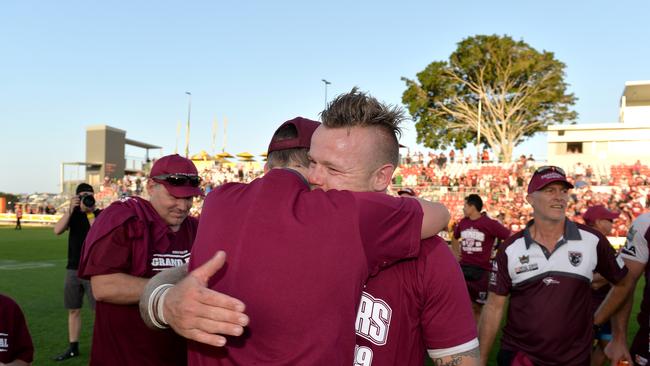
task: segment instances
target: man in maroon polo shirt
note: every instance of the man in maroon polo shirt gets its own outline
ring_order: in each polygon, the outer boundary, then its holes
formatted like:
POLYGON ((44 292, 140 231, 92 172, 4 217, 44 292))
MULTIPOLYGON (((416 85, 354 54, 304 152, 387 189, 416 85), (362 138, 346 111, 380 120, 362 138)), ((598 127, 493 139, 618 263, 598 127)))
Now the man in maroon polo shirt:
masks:
MULTIPOLYGON (((619 217, 620 213, 608 210, 604 205, 596 205, 588 208, 582 216, 586 224, 592 228, 598 231, 605 236, 609 236, 612 232, 613 220, 619 217)), ((607 345, 612 339, 611 328, 611 323, 608 321, 597 328, 594 336, 595 344, 592 353, 592 366, 599 366, 604 365, 607 360, 604 350, 607 345)), ((611 288, 607 281, 599 273, 594 273, 594 277, 592 283, 592 309, 594 313, 600 305, 605 299, 611 288)))
POLYGON ((0 365, 8 365, 25 366, 30 365, 33 360, 34 349, 31 337, 23 313, 17 303, 12 299, 0 293, 0 365))
POLYGON ((613 365, 621 359, 626 359, 632 364, 639 366, 650 365, 650 266, 648 266, 650 233, 650 213, 646 213, 637 217, 629 228, 625 245, 622 249, 620 254, 629 270, 629 275, 635 287, 641 275, 645 275, 645 286, 643 292, 643 297, 637 319, 639 327, 628 353, 627 346, 627 330, 634 298, 634 292, 630 292, 627 297, 624 306, 611 318, 613 339, 604 351, 610 358, 613 365))
MULTIPOLYGON (((188 343, 189 365, 346 365, 354 356, 354 334, 351 330, 363 284, 367 277, 399 259, 418 256, 421 235, 431 236, 446 226, 448 214, 443 206, 410 198, 397 198, 375 193, 353 193, 345 191, 312 190, 299 172, 306 173, 306 148, 311 140, 299 134, 296 138, 274 139, 269 148, 269 161, 273 162, 278 148, 302 146, 305 159, 289 159, 288 169, 270 169, 264 177, 249 184, 225 184, 209 194, 205 202, 189 269, 195 268, 210 259, 217 250, 224 249, 229 255, 228 265, 208 284, 211 289, 234 296, 244 302, 251 322, 242 336, 229 339, 226 347, 218 348, 194 342, 188 343), (422 220, 435 223, 427 229, 422 227, 422 220)), ((305 124, 318 125, 314 122, 299 118, 287 122, 278 131, 277 137, 284 127, 294 127, 299 133, 305 124)), ((385 174, 381 165, 379 174, 385 174)))
POLYGON ((631 282, 626 276, 627 270, 605 237, 599 232, 584 225, 573 223, 565 217, 569 197, 568 190, 574 186, 567 180, 564 171, 556 166, 543 166, 536 170, 529 183, 527 200, 533 208, 533 217, 524 230, 513 235, 499 248, 490 280, 488 300, 482 312, 479 328, 482 365, 486 364, 500 324, 506 301, 509 296, 507 320, 501 339, 501 346, 498 358, 499 365, 533 364, 542 366, 559 365, 568 366, 589 365, 594 324, 602 324, 621 304, 630 288, 631 282), (595 318, 591 308, 591 283, 594 270, 614 285, 610 295, 597 312, 595 318))
MULTIPOLYGON (((444 241, 437 237, 432 240, 423 241, 420 256, 417 260, 403 261, 382 271, 368 281, 357 314, 357 347, 355 357, 355 364, 391 365, 422 364, 426 349, 436 363, 453 362, 457 365, 475 365, 478 361, 478 355, 475 325, 472 318, 470 302, 462 285, 463 281, 458 265, 444 241), (382 320, 386 315, 385 310, 391 310, 392 314, 388 319, 382 320), (383 339, 377 343, 376 337, 383 339)), ((378 186, 373 186, 376 176, 366 170, 377 164, 392 165, 394 148, 389 148, 386 155, 378 147, 396 141, 394 130, 382 136, 375 128, 357 126, 351 129, 348 140, 346 128, 342 126, 333 132, 342 136, 332 140, 333 144, 324 145, 316 141, 312 148, 319 146, 329 154, 327 159, 320 159, 320 153, 316 151, 313 181, 322 187, 332 188, 330 184, 339 184, 344 188, 366 191, 384 191, 387 183, 383 179, 378 186), (371 147, 358 151, 349 151, 360 146, 371 147), (349 142, 364 141, 363 145, 349 142)), ((380 106, 377 101, 360 93, 352 92, 329 109, 340 109, 346 105, 355 105, 352 111, 361 106, 380 106)), ((179 319, 192 317, 177 311, 172 307, 167 307, 171 316, 179 319)), ((360 109, 358 113, 372 120, 373 114, 364 113, 365 109, 360 109)), ((209 318, 210 312, 206 311, 202 316, 209 318)), ((348 121, 361 119, 346 117, 348 121)), ((387 110, 384 105, 378 111, 387 110)))
POLYGON ((147 184, 150 201, 137 197, 130 197, 111 204, 95 221, 89 232, 85 242, 79 268, 79 276, 90 279, 93 293, 97 301, 90 365, 182 365, 186 363, 186 341, 170 330, 156 332, 146 327, 140 318, 137 303, 148 278, 165 269, 185 264, 188 260, 197 228, 197 219, 188 216, 193 197, 202 194, 196 168, 191 161, 178 155, 170 155, 161 158, 154 163, 147 184))
POLYGON ((497 221, 488 217, 486 213, 482 213, 483 202, 480 196, 476 194, 471 194, 466 197, 463 209, 464 218, 455 226, 452 241, 452 247, 455 253, 459 254, 460 258, 459 262, 461 266, 473 308, 475 320, 478 324, 482 307, 487 299, 488 281, 492 265, 493 254, 496 249, 496 240, 506 240, 510 235, 510 230, 497 221))
MULTIPOLYGON (((422 241, 418 258, 403 260, 370 277, 365 285, 358 308, 355 326, 357 345, 353 364, 357 366, 422 365, 426 354, 438 365, 478 366, 478 343, 475 323, 459 266, 444 240, 437 236, 422 241)), ((323 125, 313 134, 310 155, 311 160, 309 179, 314 186, 325 190, 342 189, 358 191, 385 192, 390 183, 393 172, 398 163, 397 129, 393 128, 397 121, 387 122, 388 126, 376 125, 376 115, 384 115, 393 109, 380 103, 374 98, 354 90, 335 98, 322 115, 323 125), (378 165, 386 170, 380 175, 376 174, 378 165)))

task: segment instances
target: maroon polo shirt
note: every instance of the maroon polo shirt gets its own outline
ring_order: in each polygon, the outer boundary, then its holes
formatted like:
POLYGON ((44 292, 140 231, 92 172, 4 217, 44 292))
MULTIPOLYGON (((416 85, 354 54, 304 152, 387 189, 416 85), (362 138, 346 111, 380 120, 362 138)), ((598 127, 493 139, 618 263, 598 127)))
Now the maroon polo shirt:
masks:
MULTIPOLYGON (((148 201, 138 198, 131 198, 125 202, 117 202, 108 207, 97 219, 92 227, 85 244, 79 271, 80 276, 88 279, 96 275, 123 273, 139 277, 150 278, 161 270, 185 264, 188 260, 198 224, 196 218, 188 217, 177 232, 173 233, 156 212, 148 201)), ((186 365, 186 341, 171 330, 150 330, 140 318, 138 304, 121 305, 98 301, 96 306, 90 365, 186 365)))
POLYGON ((464 286, 464 280, 458 264, 444 240, 437 236, 421 242, 421 250, 418 258, 400 261, 370 278, 364 288, 355 323, 357 342, 354 365, 358 366, 423 365, 426 352, 436 358, 453 348, 452 354, 461 353, 478 347, 477 332, 470 301, 464 286))
POLYGON ((190 270, 199 266, 213 256, 216 251, 222 249, 228 253, 227 266, 210 282, 209 287, 240 299, 246 304, 250 322, 243 337, 230 337, 224 349, 189 342, 189 365, 349 365, 353 359, 355 339, 354 322, 363 284, 370 274, 402 258, 415 257, 420 247, 422 212, 419 202, 410 198, 398 198, 378 193, 353 193, 346 191, 311 191, 302 177, 290 170, 274 169, 262 178, 247 184, 226 184, 209 194, 204 204, 198 232, 190 263, 190 270))
POLYGON ((24 315, 17 303, 7 296, 0 294, 0 363, 4 364, 19 360, 29 363, 33 361, 34 348, 24 315))
POLYGON ((461 254, 460 264, 477 266, 487 270, 491 270, 491 261, 492 251, 497 239, 504 240, 510 236, 510 230, 497 221, 488 217, 487 215, 483 214, 478 219, 474 220, 467 218, 463 218, 454 229, 454 238, 459 239, 461 254))
POLYGON ((536 365, 545 366, 555 365, 576 366, 589 364, 593 334, 593 313, 591 309, 591 283, 594 270, 612 283, 617 283, 625 276, 627 270, 605 237, 597 231, 585 225, 574 223, 567 219, 563 236, 552 253, 531 238, 529 228, 533 221, 522 231, 509 238, 498 251, 490 281, 490 291, 500 295, 510 297, 506 323, 501 340, 501 346, 504 350, 525 352, 536 365))

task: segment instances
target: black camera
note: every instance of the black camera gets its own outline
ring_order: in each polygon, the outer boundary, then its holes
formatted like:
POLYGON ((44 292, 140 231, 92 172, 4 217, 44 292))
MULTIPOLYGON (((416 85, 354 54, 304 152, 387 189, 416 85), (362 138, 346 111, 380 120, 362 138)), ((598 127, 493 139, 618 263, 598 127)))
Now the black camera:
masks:
POLYGON ((83 195, 85 196, 81 197, 81 201, 86 207, 91 208, 95 205, 96 201, 93 195, 83 195))

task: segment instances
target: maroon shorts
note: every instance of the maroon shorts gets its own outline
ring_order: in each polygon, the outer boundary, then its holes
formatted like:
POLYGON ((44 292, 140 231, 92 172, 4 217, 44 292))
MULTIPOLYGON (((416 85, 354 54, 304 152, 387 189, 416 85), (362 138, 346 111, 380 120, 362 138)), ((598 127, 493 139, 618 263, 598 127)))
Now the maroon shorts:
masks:
POLYGON ((478 267, 462 265, 461 267, 464 275, 471 301, 483 305, 486 303, 490 271, 478 267))

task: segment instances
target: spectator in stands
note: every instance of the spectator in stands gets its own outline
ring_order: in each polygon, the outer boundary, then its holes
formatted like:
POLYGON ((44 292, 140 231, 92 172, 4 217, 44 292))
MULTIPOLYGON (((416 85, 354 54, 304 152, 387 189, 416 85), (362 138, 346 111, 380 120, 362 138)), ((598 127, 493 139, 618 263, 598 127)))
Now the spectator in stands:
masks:
POLYGON ((487 163, 490 161, 490 156, 488 151, 487 148, 484 148, 482 153, 481 155, 481 159, 482 163, 486 164, 487 163))
POLYGON ((88 184, 82 183, 77 186, 74 196, 70 198, 69 208, 54 226, 54 235, 60 235, 69 229, 68 244, 68 256, 64 286, 64 305, 68 312, 68 333, 69 347, 62 353, 54 358, 55 361, 62 361, 79 356, 79 338, 81 330, 81 309, 85 293, 90 307, 94 311, 95 302, 89 281, 78 277, 77 272, 83 245, 87 235, 96 218, 102 212, 95 207, 94 188, 88 184))

